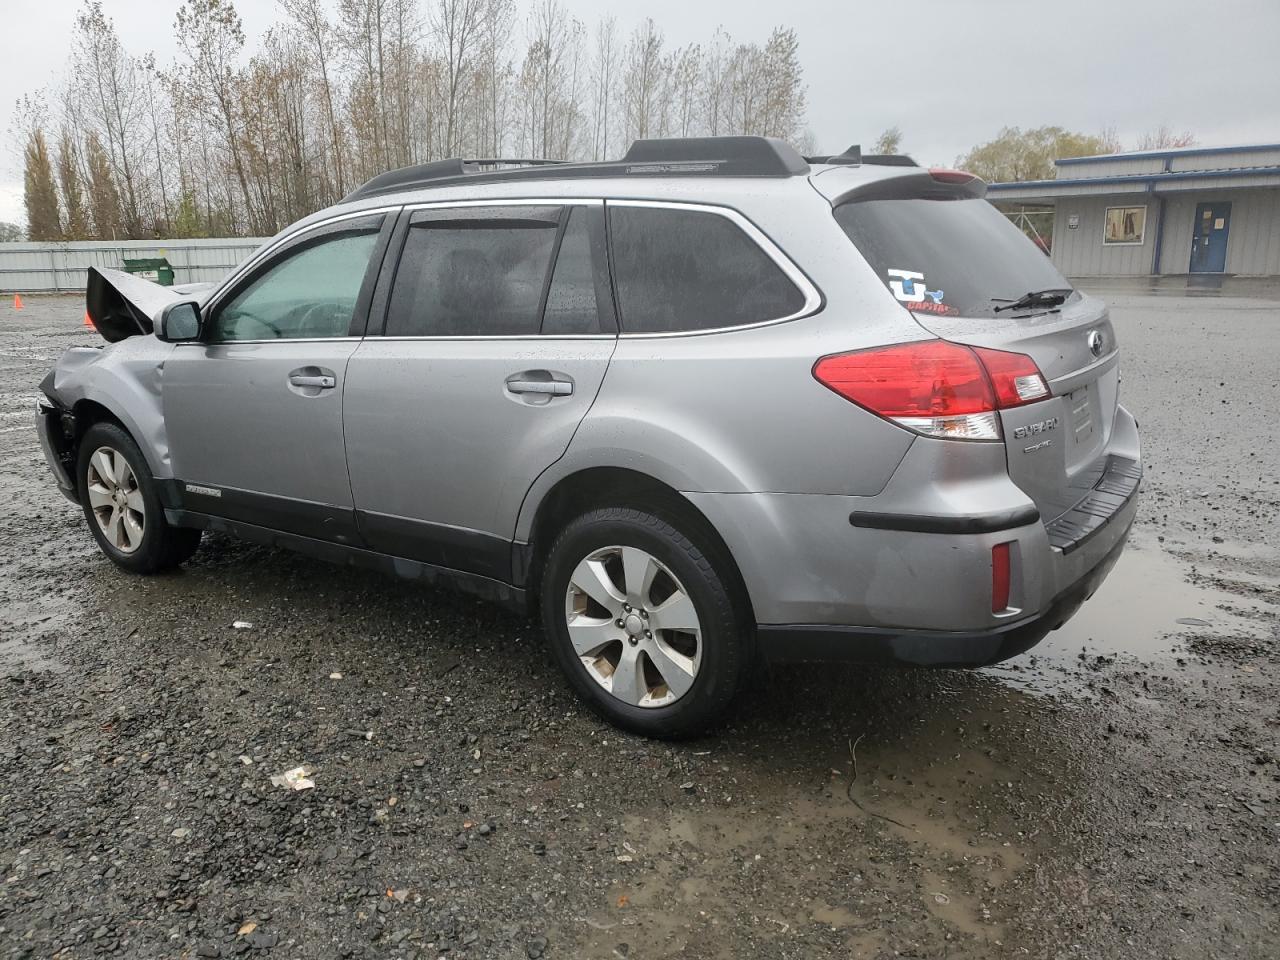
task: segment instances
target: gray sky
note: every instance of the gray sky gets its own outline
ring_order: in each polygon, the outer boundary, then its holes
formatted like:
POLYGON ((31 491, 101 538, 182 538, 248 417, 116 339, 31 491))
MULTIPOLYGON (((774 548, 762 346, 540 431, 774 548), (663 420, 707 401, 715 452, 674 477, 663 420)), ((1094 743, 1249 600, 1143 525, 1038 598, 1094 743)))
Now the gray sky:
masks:
MULTIPOLYGON (((613 12, 625 33, 642 16, 652 16, 672 46, 708 39, 722 23, 736 40, 761 40, 781 21, 797 30, 808 91, 808 122, 822 150, 837 151, 856 141, 868 146, 884 128, 896 124, 904 131, 904 149, 922 162, 948 165, 973 145, 993 137, 1002 126, 1059 125, 1087 133, 1113 126, 1128 147, 1141 133, 1165 123, 1176 130, 1192 130, 1204 145, 1280 141, 1280 0, 914 0, 908 3, 879 0, 788 0, 770 3, 742 0, 648 0, 643 6, 618 0, 565 0, 567 6, 590 26, 601 13, 613 12)), ((16 98, 56 79, 65 65, 78 0, 0 0, 0 20, 6 40, 0 62, 0 220, 22 220, 21 149, 8 138, 16 98)), ((104 0, 127 48, 137 56, 153 49, 163 64, 177 57, 171 28, 179 0, 104 0)), ((238 0, 250 44, 280 15, 273 0, 238 0)))

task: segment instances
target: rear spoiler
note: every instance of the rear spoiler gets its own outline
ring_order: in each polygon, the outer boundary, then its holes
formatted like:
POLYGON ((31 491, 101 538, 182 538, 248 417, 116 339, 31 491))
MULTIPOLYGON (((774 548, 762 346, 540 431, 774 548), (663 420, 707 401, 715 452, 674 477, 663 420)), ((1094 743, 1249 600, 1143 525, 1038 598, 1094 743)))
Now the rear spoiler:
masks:
POLYGON ((987 184, 981 177, 961 171, 930 169, 858 183, 846 191, 834 195, 820 188, 834 185, 827 180, 818 185, 821 193, 829 197, 833 208, 846 203, 879 200, 917 199, 940 200, 981 199, 986 196, 987 184))
POLYGON ((86 291, 86 314, 96 330, 109 342, 116 342, 132 336, 152 334, 154 327, 154 320, 167 304, 184 297, 182 293, 119 270, 89 267, 86 291))

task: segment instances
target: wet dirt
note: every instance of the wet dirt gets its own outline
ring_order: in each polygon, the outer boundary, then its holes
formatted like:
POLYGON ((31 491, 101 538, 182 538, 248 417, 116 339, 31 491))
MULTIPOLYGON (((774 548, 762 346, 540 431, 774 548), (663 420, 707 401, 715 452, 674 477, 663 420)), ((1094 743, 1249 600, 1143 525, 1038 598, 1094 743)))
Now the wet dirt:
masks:
POLYGON ((93 956, 518 957, 1272 957, 1280 955, 1280 688, 1276 674, 1280 635, 1280 453, 1255 433, 1279 412, 1280 298, 1268 284, 1228 284, 1214 291, 1113 284, 1105 288, 1125 355, 1122 395, 1142 422, 1148 475, 1130 548, 1088 605, 1029 654, 993 668, 966 672, 795 666, 764 671, 722 730, 689 744, 650 743, 607 728, 578 705, 545 659, 535 627, 476 601, 213 536, 181 573, 148 579, 123 576, 97 555, 78 512, 52 486, 28 420, 37 383, 64 345, 94 342, 78 325, 76 300, 30 297, 22 314, 0 304, 0 958, 93 956), (296 793, 271 786, 270 776, 310 764, 316 788, 296 793))

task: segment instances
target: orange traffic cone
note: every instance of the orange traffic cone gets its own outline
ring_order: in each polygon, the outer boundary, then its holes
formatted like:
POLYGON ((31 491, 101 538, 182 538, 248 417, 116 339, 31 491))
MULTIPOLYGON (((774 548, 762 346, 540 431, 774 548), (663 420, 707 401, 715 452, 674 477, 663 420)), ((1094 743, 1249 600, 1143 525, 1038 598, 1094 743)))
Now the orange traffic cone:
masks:
POLYGON ((83 322, 84 326, 92 329, 96 329, 96 328, 91 319, 88 311, 86 310, 84 314, 84 318, 83 322))
POLYGON ((14 299, 14 303, 13 305, 15 310, 19 311, 23 309, 23 303, 20 294, 15 294, 14 299))

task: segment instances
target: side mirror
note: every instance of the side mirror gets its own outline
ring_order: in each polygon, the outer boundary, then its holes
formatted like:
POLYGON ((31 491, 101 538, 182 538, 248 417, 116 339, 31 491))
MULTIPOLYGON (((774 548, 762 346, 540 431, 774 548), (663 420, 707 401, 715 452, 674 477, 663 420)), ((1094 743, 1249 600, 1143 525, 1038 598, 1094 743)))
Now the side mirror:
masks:
POLYGON ((165 306, 160 314, 159 321, 155 328, 155 334, 159 340, 172 343, 198 340, 202 332, 202 321, 199 304, 194 301, 184 300, 171 303, 165 306))

